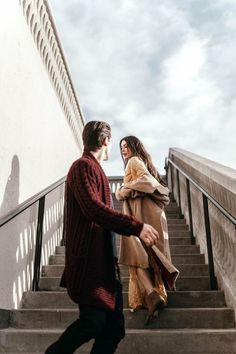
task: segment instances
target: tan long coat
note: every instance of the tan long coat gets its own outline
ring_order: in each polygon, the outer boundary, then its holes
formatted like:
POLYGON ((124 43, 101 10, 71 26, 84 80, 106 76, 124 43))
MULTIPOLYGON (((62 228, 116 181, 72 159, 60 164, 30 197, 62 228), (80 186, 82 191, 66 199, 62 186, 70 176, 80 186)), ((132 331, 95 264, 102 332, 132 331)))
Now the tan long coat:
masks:
MULTIPOLYGON (((150 174, 142 160, 135 156, 130 159, 126 167, 124 179, 124 185, 116 191, 116 197, 119 201, 123 201, 123 210, 124 214, 136 216, 136 218, 145 223, 152 225, 159 232, 159 239, 157 245, 152 247, 153 250, 167 272, 175 274, 175 280, 180 272, 172 265, 168 237, 168 230, 165 212, 158 202, 155 197, 156 192, 164 196, 168 196, 168 188, 162 185, 150 174)), ((148 268, 149 266, 148 256, 144 248, 141 243, 140 239, 134 236, 128 237, 121 237, 121 245, 119 261, 122 264, 129 266, 134 266, 144 268, 148 268)))

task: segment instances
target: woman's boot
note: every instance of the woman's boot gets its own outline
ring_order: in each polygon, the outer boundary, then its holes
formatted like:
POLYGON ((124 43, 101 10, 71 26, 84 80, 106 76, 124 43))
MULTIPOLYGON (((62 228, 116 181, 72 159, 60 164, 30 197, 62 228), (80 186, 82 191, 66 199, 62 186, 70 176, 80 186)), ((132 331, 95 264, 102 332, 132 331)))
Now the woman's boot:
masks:
POLYGON ((163 298, 154 290, 147 296, 148 312, 148 314, 145 323, 146 325, 150 324, 150 323, 153 319, 157 317, 158 313, 157 312, 158 310, 162 310, 165 306, 165 302, 163 298), (156 315, 155 317, 155 313, 156 311, 156 315))

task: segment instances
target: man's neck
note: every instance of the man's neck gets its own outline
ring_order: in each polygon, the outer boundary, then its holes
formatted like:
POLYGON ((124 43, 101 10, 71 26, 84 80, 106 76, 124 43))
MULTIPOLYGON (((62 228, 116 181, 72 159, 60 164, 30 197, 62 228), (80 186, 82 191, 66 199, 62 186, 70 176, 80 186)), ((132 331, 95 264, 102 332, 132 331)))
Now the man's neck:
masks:
POLYGON ((100 149, 96 151, 90 151, 91 154, 95 157, 97 161, 101 164, 104 158, 104 153, 103 149, 100 149))

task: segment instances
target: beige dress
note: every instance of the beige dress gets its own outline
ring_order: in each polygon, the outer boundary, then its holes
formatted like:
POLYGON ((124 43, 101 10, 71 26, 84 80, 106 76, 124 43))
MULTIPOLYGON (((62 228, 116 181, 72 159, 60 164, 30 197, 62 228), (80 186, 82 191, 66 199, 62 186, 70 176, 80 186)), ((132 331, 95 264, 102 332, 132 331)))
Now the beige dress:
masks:
POLYGON ((116 198, 123 202, 123 211, 125 214, 132 215, 143 222, 151 225, 159 232, 159 238, 157 246, 147 248, 142 243, 140 239, 135 236, 125 237, 121 237, 121 244, 119 260, 120 263, 129 267, 130 278, 129 283, 129 305, 133 310, 142 307, 147 307, 146 296, 153 290, 157 291, 162 297, 167 304, 167 295, 166 288, 173 289, 179 272, 171 262, 171 258, 168 237, 168 230, 165 212, 164 211, 164 205, 160 200, 168 200, 168 188, 160 184, 148 171, 143 161, 136 157, 132 157, 128 162, 125 170, 124 185, 116 191, 116 198))

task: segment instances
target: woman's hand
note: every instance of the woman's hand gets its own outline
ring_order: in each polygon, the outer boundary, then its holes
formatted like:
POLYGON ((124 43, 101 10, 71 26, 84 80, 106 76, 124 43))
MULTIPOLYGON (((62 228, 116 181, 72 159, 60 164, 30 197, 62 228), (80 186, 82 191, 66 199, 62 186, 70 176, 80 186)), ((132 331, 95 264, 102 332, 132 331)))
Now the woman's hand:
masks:
POLYGON ((147 224, 144 224, 141 232, 139 237, 146 245, 147 246, 152 246, 156 244, 158 239, 159 239, 159 234, 156 229, 154 229, 151 225, 147 224))

